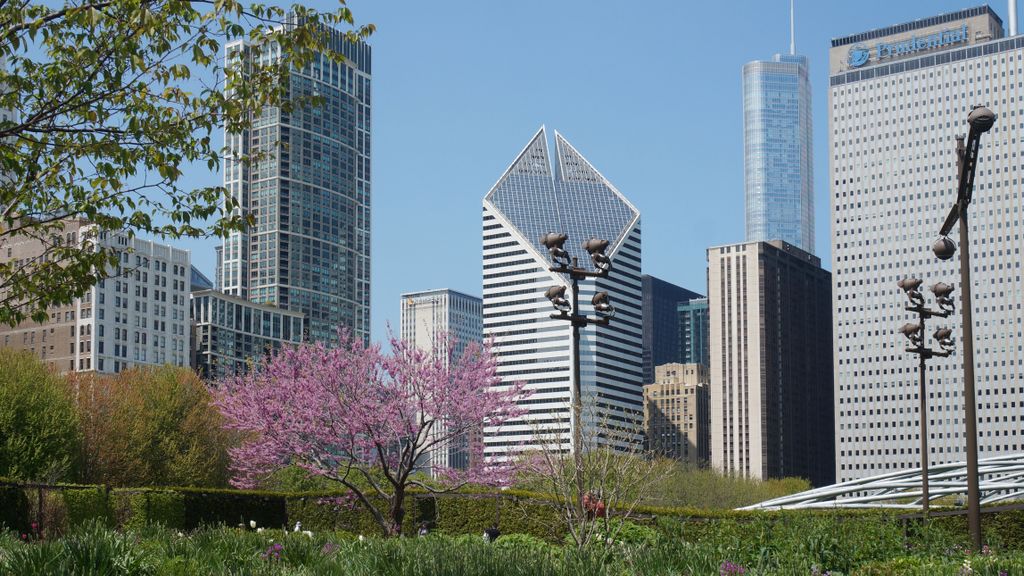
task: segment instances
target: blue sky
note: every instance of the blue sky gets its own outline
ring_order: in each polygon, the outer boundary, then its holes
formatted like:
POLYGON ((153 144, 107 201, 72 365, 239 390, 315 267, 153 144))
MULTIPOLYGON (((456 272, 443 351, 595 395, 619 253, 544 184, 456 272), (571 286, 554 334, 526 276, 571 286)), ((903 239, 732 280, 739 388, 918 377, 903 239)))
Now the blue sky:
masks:
MULTIPOLYGON (((705 293, 706 247, 744 240, 741 66, 746 62, 789 50, 788 0, 719 2, 568 0, 421 2, 389 0, 350 0, 357 21, 377 24, 373 44, 373 201, 372 320, 374 340, 385 338, 386 322, 397 326, 401 292, 443 287, 481 294, 481 199, 541 124, 560 132, 642 211, 644 272, 705 293)), ((847 2, 796 0, 796 49, 811 61, 815 145, 816 251, 829 269, 827 61, 829 39, 973 6, 960 0, 862 0, 847 2)), ((214 241, 185 242, 197 267, 212 275, 214 241)), ((220 182, 219 174, 191 173, 198 185, 220 182)), ((992 7, 1007 22, 1005 2, 992 7)), ((336 5, 325 1, 311 6, 329 10, 336 5)))

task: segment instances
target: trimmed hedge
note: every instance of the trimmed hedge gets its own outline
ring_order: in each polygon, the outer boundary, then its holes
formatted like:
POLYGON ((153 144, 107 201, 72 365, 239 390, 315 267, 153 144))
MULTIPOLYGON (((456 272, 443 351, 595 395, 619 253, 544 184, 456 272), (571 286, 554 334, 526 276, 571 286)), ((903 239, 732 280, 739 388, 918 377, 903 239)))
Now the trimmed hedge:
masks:
MULTIPOLYGON (((315 531, 320 530, 346 531, 354 534, 373 535, 383 535, 383 531, 370 513, 360 503, 352 501, 341 494, 322 495, 312 494, 305 494, 287 497, 287 514, 290 523, 300 522, 303 528, 315 531)), ((411 536, 416 534, 420 524, 425 522, 432 526, 435 522, 436 512, 433 499, 417 494, 407 498, 405 503, 406 511, 402 525, 402 533, 411 536)), ((381 511, 387 515, 387 509, 384 499, 371 499, 381 511)))
POLYGON ((182 494, 184 499, 184 528, 191 530, 201 526, 220 525, 234 526, 239 525, 248 526, 251 521, 255 521, 257 526, 269 528, 287 528, 289 524, 286 505, 286 495, 282 494, 250 491, 216 490, 189 488, 179 488, 175 490, 182 494))
MULTIPOLYGON (((363 506, 340 493, 287 493, 190 488, 174 488, 110 490, 105 486, 59 485, 44 489, 43 529, 50 535, 98 518, 102 524, 135 528, 152 522, 176 529, 193 529, 206 525, 248 526, 251 521, 264 528, 291 528, 299 521, 304 529, 316 531, 332 530, 367 535, 381 535, 380 528, 363 506)), ((670 539, 697 542, 730 534, 739 539, 758 537, 761 532, 797 528, 807 520, 821 520, 820 527, 841 541, 844 533, 866 533, 883 528, 911 546, 932 542, 966 543, 966 516, 937 516, 925 523, 915 520, 899 520, 894 512, 874 510, 767 511, 747 512, 638 507, 633 522, 649 526, 670 539)), ((526 534, 553 544, 562 543, 565 533, 559 510, 544 495, 514 490, 493 492, 465 489, 446 495, 433 495, 413 490, 407 497, 402 533, 413 536, 422 522, 441 534, 479 537, 485 529, 496 524, 504 534, 526 534)), ((983 514, 984 539, 996 550, 1024 550, 1024 510, 983 514)), ((0 525, 26 533, 34 519, 34 496, 20 485, 5 485, 0 477, 0 525)))
POLYGON ((178 492, 162 490, 144 490, 137 492, 114 493, 113 498, 119 525, 128 528, 139 528, 147 524, 159 524, 172 529, 186 529, 185 496, 178 492))
POLYGON ((23 533, 30 529, 30 506, 28 498, 24 490, 18 486, 0 485, 0 527, 5 527, 12 530, 23 533))
POLYGON ((114 515, 111 507, 109 490, 103 486, 95 487, 79 487, 62 489, 61 493, 66 512, 66 520, 69 527, 77 526, 94 519, 107 526, 114 526, 114 515))

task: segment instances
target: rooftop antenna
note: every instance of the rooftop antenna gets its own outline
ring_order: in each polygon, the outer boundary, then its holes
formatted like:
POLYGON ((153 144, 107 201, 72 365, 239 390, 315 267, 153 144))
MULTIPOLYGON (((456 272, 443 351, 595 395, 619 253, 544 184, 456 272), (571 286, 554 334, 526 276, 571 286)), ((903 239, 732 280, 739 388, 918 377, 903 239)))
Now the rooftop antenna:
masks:
MULTIPOLYGON (((794 21, 794 0, 790 0, 790 33, 791 37, 790 44, 790 55, 795 55, 795 44, 794 21)), ((1015 18, 1011 15, 1011 28, 1015 26, 1015 18)), ((1011 4, 1014 4, 1015 0, 1010 0, 1011 4)), ((1012 34, 1015 32, 1011 32, 1011 36, 1012 34)))
POLYGON ((1009 36, 1017 36, 1017 6, 1016 0, 1009 0, 1009 5, 1008 9, 1009 15, 1009 36))

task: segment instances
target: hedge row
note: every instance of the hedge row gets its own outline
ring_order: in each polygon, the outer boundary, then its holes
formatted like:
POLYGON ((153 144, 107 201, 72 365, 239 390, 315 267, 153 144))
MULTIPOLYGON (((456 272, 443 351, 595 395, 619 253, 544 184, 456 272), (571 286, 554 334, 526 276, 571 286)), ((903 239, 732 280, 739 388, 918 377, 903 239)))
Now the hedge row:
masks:
MULTIPOLYGON (((188 488, 134 489, 110 489, 100 486, 67 485, 44 490, 43 511, 39 515, 37 491, 0 483, 0 525, 25 533, 40 516, 44 530, 52 534, 94 518, 107 525, 134 528, 150 523, 159 523, 175 529, 192 530, 204 525, 247 525, 252 521, 265 528, 292 528, 298 521, 304 529, 316 531, 331 530, 370 535, 380 534, 380 529, 369 512, 342 493, 284 493, 188 488)), ((558 509, 543 495, 513 490, 485 493, 467 490, 438 496, 413 491, 407 499, 402 532, 413 535, 422 523, 445 534, 480 534, 487 528, 497 524, 503 532, 527 534, 557 544, 565 536, 558 509)), ((638 507, 640 523, 671 522, 682 527, 683 538, 697 541, 716 529, 717 520, 742 523, 755 519, 785 522, 794 512, 743 512, 638 507)), ((986 540, 1005 550, 1024 550, 1024 510, 984 514, 986 540)), ((819 515, 855 524, 863 522, 897 521, 889 511, 800 511, 800 517, 819 515)), ((933 517, 930 527, 958 535, 966 532, 965 516, 933 517)), ((910 538, 916 523, 906 522, 906 529, 910 538)))

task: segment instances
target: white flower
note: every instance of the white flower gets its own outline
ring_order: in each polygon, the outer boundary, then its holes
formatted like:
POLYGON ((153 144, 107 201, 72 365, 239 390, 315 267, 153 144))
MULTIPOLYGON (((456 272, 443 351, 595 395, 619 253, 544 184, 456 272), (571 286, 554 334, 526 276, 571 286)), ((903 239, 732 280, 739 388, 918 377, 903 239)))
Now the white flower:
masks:
POLYGON ((307 530, 303 530, 302 533, 310 538, 314 537, 312 532, 307 530))
POLYGON ((301 523, 302 522, 298 521, 295 523, 294 530, 292 531, 297 532, 301 531, 301 523))
POLYGON ((257 524, 255 520, 250 520, 249 525, 251 529, 255 529, 257 526, 257 524))
POLYGON ((264 530, 263 526, 256 529, 257 534, 258 533, 262 533, 264 530))
POLYGON ((184 535, 181 531, 177 532, 177 536, 180 537, 184 537, 184 535))
POLYGON ((614 540, 610 537, 606 539, 606 543, 607 545, 611 545, 614 544, 614 540))
POLYGON ((364 535, 360 534, 358 537, 358 539, 360 542, 364 542, 366 540, 364 535))

